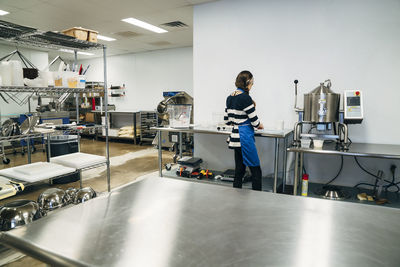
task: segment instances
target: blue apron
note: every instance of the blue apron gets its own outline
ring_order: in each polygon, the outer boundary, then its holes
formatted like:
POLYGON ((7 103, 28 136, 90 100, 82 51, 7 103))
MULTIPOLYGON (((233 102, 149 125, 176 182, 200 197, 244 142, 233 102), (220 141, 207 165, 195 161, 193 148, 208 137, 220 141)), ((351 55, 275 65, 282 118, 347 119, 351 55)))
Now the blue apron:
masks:
MULTIPOLYGON (((240 141, 243 159, 243 163, 247 166, 251 166, 252 167, 256 166, 260 166, 260 163, 255 143, 254 130, 253 126, 251 124, 250 120, 247 120, 247 121, 243 123, 238 126, 239 131, 240 141)), ((245 92, 242 89, 238 88, 238 90, 245 92)))

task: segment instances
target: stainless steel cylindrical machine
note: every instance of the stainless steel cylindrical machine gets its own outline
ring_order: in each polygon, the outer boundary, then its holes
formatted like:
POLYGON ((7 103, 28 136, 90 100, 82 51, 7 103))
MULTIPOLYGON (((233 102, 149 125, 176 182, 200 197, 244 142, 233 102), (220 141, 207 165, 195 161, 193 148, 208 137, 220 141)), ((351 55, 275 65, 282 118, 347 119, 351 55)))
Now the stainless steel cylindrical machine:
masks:
POLYGON ((310 93, 304 94, 304 116, 303 120, 306 122, 319 123, 324 123, 339 122, 340 94, 335 93, 330 89, 331 85, 330 80, 326 80, 327 84, 326 86, 325 83, 321 83, 318 87, 311 91, 310 93))

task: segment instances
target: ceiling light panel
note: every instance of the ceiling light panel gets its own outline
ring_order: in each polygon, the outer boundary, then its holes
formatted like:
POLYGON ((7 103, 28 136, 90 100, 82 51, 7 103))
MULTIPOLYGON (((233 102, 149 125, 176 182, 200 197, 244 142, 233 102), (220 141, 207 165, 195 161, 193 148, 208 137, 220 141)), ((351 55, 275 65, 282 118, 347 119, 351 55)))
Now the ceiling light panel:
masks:
POLYGON ((145 29, 151 31, 158 33, 162 33, 169 32, 165 30, 156 26, 150 24, 134 18, 128 18, 120 20, 131 24, 145 29))
POLYGON ((10 13, 9 12, 2 10, 0 10, 0 16, 6 15, 10 13))
MULTIPOLYGON (((78 51, 77 54, 91 56, 95 55, 92 53, 85 52, 79 51, 78 51)), ((64 49, 59 49, 59 51, 69 53, 74 53, 74 50, 64 49)))
POLYGON ((97 35, 97 38, 101 40, 108 41, 114 41, 117 39, 109 37, 101 35, 97 35))

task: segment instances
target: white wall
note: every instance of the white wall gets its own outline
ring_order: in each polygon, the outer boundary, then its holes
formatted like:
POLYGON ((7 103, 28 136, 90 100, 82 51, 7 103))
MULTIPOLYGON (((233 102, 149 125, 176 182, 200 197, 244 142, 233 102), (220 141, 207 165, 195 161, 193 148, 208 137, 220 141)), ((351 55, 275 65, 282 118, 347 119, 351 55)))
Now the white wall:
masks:
MULTIPOLYGON (((119 98, 109 98, 111 103, 116 104, 116 110, 121 111, 154 110, 159 102, 163 99, 162 91, 185 91, 193 96, 193 59, 191 46, 185 48, 169 49, 143 53, 127 54, 115 56, 107 57, 107 63, 108 85, 120 85, 125 84, 126 88, 126 96, 119 98)), ((95 59, 82 61, 83 65, 91 64, 87 74, 87 81, 103 81, 103 58, 97 58, 95 59)))
MULTIPOLYGON (((0 97, 0 110, 2 118, 2 122, 3 120, 10 116, 18 116, 19 114, 28 112, 28 104, 20 106, 11 100, 8 100, 9 104, 5 103, 0 97)), ((35 50, 20 48, 20 52, 34 64, 38 69, 42 69, 48 65, 48 53, 46 52, 35 50)), ((0 45, 0 57, 4 56, 15 50, 15 46, 0 45)), ((34 111, 36 107, 36 104, 33 100, 32 103, 31 109, 34 111)), ((19 58, 16 54, 12 58, 12 60, 19 60, 19 58)), ((5 96, 7 99, 9 98, 5 96)), ((19 97, 22 99, 23 97, 19 97)))
MULTIPOLYGON (((256 81, 251 93, 257 104, 257 110, 261 119, 267 127, 273 127, 277 120, 285 120, 285 128, 292 128, 296 118, 293 110, 294 94, 293 80, 298 78, 300 93, 308 92, 327 78, 331 78, 334 91, 340 93, 347 89, 355 89, 362 90, 364 94, 364 120, 362 125, 350 125, 349 130, 350 138, 355 142, 400 144, 400 104, 399 76, 400 70, 400 2, 396 0, 377 1, 373 0, 334 1, 316 0, 224 0, 201 5, 194 7, 194 83, 195 117, 196 123, 203 124, 211 120, 213 112, 221 112, 224 108, 226 96, 234 89, 234 79, 241 70, 247 69, 253 72, 256 81)), ((204 136, 196 136, 195 143, 196 155, 204 158, 211 157, 210 166, 221 169, 233 166, 233 156, 223 159, 227 155, 231 155, 222 139, 215 142, 204 136)), ((322 159, 318 165, 314 157, 307 155, 306 163, 309 167, 309 172, 322 180, 333 176, 339 162, 337 157, 322 159)), ((272 143, 256 140, 262 160, 264 173, 272 172, 272 143)), ((346 168, 337 183, 354 184, 346 178, 361 175, 354 167, 352 159, 346 159, 346 168)), ((374 171, 386 164, 376 160, 367 160, 368 166, 374 171)), ((302 96, 299 100, 302 107, 302 96)))

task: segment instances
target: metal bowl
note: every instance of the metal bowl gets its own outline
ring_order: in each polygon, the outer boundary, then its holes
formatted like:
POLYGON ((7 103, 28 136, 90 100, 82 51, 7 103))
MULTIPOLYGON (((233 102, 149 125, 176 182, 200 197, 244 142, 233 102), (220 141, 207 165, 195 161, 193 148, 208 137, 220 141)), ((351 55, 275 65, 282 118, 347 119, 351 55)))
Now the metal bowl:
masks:
POLYGON ((57 188, 51 188, 46 190, 39 195, 38 200, 39 206, 43 212, 46 212, 51 211, 64 206, 66 203, 66 194, 64 190, 57 188))
POLYGON ((96 192, 90 187, 86 187, 79 190, 78 191, 75 196, 74 203, 77 204, 85 202, 95 197, 96 197, 96 192))
POLYGON ((7 231, 12 229, 29 223, 37 219, 42 217, 42 213, 40 211, 39 206, 35 201, 27 200, 18 200, 7 203, 4 206, 0 208, 0 227, 1 231, 7 231))
POLYGON ((330 185, 326 186, 323 186, 321 190, 316 193, 322 197, 322 198, 334 200, 342 200, 348 198, 348 195, 339 188, 335 186, 331 186, 330 185))
POLYGON ((66 202, 69 204, 73 203, 77 192, 78 192, 78 189, 76 188, 71 187, 65 190, 66 196, 66 202))

